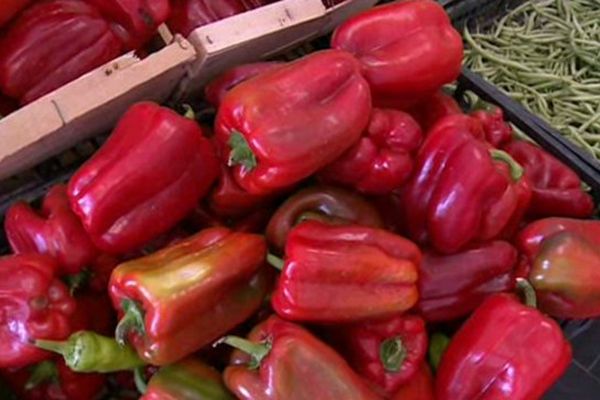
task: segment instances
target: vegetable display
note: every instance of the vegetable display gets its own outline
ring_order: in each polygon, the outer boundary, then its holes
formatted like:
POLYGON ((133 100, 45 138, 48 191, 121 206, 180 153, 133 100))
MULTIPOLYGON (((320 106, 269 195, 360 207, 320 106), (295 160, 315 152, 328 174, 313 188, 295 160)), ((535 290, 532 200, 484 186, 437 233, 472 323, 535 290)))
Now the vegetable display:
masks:
MULTIPOLYGON (((276 60, 240 65, 218 74, 190 104, 170 104, 174 109, 148 101, 130 105, 96 153, 65 181, 52 181, 44 198, 30 204, 20 200, 7 209, 3 225, 13 253, 0 258, 0 379, 0 398, 61 400, 310 400, 533 400, 541 398, 563 374, 573 358, 570 345, 554 318, 600 318, 600 222, 595 219, 594 197, 574 170, 513 130, 500 108, 463 110, 443 86, 453 82, 459 74, 463 52, 460 36, 442 7, 432 0, 405 0, 373 8, 344 22, 331 36, 331 46, 291 61, 276 60)), ((3 32, 17 39, 7 48, 0 48, 0 89, 25 102, 76 76, 69 63, 95 64, 106 37, 119 51, 142 48, 164 19, 187 35, 194 27, 264 5, 265 1, 227 1, 71 0, 47 0, 26 8, 3 32), (30 70, 53 48, 63 57, 30 70)))

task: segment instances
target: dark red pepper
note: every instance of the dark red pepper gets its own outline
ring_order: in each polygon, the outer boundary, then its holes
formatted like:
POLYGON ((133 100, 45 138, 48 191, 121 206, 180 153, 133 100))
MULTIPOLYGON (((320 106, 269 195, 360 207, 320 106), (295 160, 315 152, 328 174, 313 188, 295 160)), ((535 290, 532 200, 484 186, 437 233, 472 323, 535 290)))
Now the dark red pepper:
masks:
POLYGON ((419 300, 417 308, 420 314, 429 322, 451 321, 466 316, 476 308, 488 296, 495 293, 514 289, 515 272, 514 268, 517 261, 517 250, 507 242, 495 241, 452 255, 437 255, 431 252, 425 252, 420 268, 419 281, 419 300))
POLYGON ((571 360, 571 349, 558 324, 535 309, 521 304, 512 294, 497 294, 487 298, 454 336, 444 353, 436 377, 436 400, 470 400, 474 399, 487 400, 528 400, 539 399, 565 371, 571 360))
POLYGON ((88 293, 78 294, 75 299, 77 304, 75 312, 71 318, 71 331, 75 332, 87 330, 107 336, 112 336, 116 325, 116 314, 113 308, 110 300, 106 293, 106 287, 105 292, 101 294, 97 293, 88 293))
POLYGON ((237 183, 248 192, 256 194, 271 194, 290 187, 313 174, 340 156, 357 141, 367 124, 371 108, 370 92, 367 83, 360 74, 359 65, 352 55, 342 51, 327 50, 315 53, 262 74, 237 86, 226 95, 219 109, 215 126, 216 137, 225 151, 222 158, 230 167, 237 183))
POLYGON ((395 2, 370 9, 356 16, 350 18, 336 30, 331 41, 332 48, 345 50, 355 55, 362 65, 362 72, 372 88, 375 105, 379 107, 393 107, 402 103, 405 107, 413 105, 437 92, 445 84, 454 81, 459 75, 463 57, 463 46, 460 34, 453 28, 450 19, 441 5, 431 0, 409 0, 395 2))
POLYGON ((33 0, 4 0, 0 6, 0 27, 1 27, 12 19, 16 15, 22 10, 30 4, 33 0))
POLYGON ((409 109, 408 111, 416 120, 420 125, 424 132, 427 133, 437 122, 450 115, 462 114, 462 110, 454 98, 446 94, 440 90, 430 97, 427 98, 409 109))
POLYGON ((595 207, 592 196, 582 189, 582 182, 574 171, 541 148, 531 143, 521 140, 513 140, 503 146, 503 150, 510 154, 524 169, 524 173, 532 185, 532 197, 528 214, 535 217, 557 217, 561 216, 565 217, 584 218, 589 217, 593 214, 595 207))
POLYGON ((12 249, 17 254, 39 253, 53 257, 56 261, 64 274, 74 274, 94 261, 97 256, 98 252, 78 218, 70 207, 65 185, 57 185, 50 189, 45 198, 39 214, 26 203, 20 202, 13 204, 6 214, 5 221, 5 232, 12 249))
POLYGON ((271 300, 273 308, 280 316, 289 320, 320 323, 351 322, 369 319, 389 317, 410 309, 416 303, 418 295, 416 284, 421 255, 416 245, 404 238, 383 230, 355 225, 335 226, 315 221, 306 221, 297 226, 290 232, 285 246, 286 261, 271 300))
POLYGON ((64 339, 71 333, 70 319, 75 311, 76 305, 74 299, 70 297, 68 289, 64 284, 55 277, 57 266, 51 258, 39 255, 15 255, 0 258, 0 368, 17 368, 32 364, 49 358, 51 354, 32 345, 33 341, 37 339, 64 339))
POLYGON ((76 172, 69 182, 68 192, 72 208, 81 219, 84 226, 97 246, 108 253, 123 254, 132 251, 170 229, 192 211, 200 199, 208 190, 218 174, 218 161, 210 141, 202 135, 202 130, 196 122, 177 114, 171 110, 149 102, 133 105, 122 118, 108 140, 98 152, 76 172))
POLYGON ((435 400, 433 379, 430 368, 426 363, 423 363, 419 370, 412 379, 401 387, 390 400, 435 400))
POLYGON ((401 111, 386 109, 373 109, 369 124, 361 139, 338 159, 324 169, 321 173, 321 177, 326 181, 352 187, 361 192, 369 194, 386 194, 399 187, 409 176, 412 171, 414 154, 423 140, 421 129, 415 120, 408 114, 401 111))
POLYGON ((399 315, 387 319, 372 321, 339 327, 339 334, 335 337, 342 342, 343 354, 355 371, 365 378, 388 397, 396 393, 399 388, 414 378, 423 365, 428 346, 428 338, 424 320, 420 317, 415 315, 399 315))
POLYGON ((279 62, 261 62, 259 63, 254 63, 237 66, 214 78, 205 88, 205 97, 208 102, 216 108, 218 108, 228 92, 236 86, 260 74, 274 69, 283 64, 279 62))
POLYGON ((524 178, 522 169, 508 154, 490 147, 483 139, 483 132, 480 122, 466 115, 452 115, 443 119, 430 131, 416 159, 415 172, 402 190, 401 206, 398 211, 402 217, 403 225, 411 238, 422 244, 428 244, 435 250, 443 253, 452 254, 475 243, 488 241, 511 234, 517 227, 527 207, 531 194, 531 190, 528 180, 524 178))
POLYGON ((504 114, 501 108, 495 107, 489 110, 478 110, 470 114, 474 118, 480 121, 484 130, 486 140, 495 147, 499 147, 512 140, 513 135, 513 131, 511 127, 504 119, 504 114))

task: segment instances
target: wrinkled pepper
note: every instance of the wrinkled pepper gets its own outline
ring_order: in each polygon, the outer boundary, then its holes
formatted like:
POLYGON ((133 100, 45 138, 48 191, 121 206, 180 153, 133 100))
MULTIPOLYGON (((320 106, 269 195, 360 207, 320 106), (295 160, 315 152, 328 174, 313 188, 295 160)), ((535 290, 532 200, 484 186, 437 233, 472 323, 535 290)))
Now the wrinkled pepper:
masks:
POLYGON ((209 140, 202 136, 202 131, 196 122, 151 102, 143 102, 133 106, 126 112, 109 138, 99 151, 76 172, 69 182, 68 192, 72 209, 80 218, 97 247, 109 253, 121 254, 132 251, 171 228, 193 210, 199 200, 208 190, 218 174, 218 162, 213 148, 209 140))
POLYGON ((388 397, 397 392, 400 387, 414 378, 423 365, 428 346, 428 338, 424 320, 416 315, 398 315, 388 319, 372 321, 341 327, 337 338, 342 342, 343 354, 353 369, 380 391, 388 397))
MULTIPOLYGON (((485 138, 492 146, 500 148, 504 144, 511 141, 513 136, 513 131, 511 127, 504 119, 504 114, 502 108, 494 107, 488 110, 477 110, 470 114, 474 118, 480 121, 484 131, 485 138)), ((516 161, 521 162, 521 159, 516 161)))
POLYGON ((1 27, 8 22, 22 10, 30 4, 33 0, 4 0, 0 6, 0 27, 1 27))
POLYGON ((413 117, 419 123, 425 134, 439 121, 450 115, 462 114, 462 110, 454 98, 446 94, 441 90, 432 95, 409 109, 408 111, 413 117))
POLYGON ((78 331, 70 336, 67 340, 62 341, 50 340, 36 340, 34 343, 38 348, 53 352, 61 355, 65 363, 72 371, 80 373, 107 373, 126 370, 131 370, 145 365, 145 362, 138 357, 134 349, 128 346, 117 343, 115 339, 110 337, 106 337, 90 331, 78 331))
POLYGON ((515 277, 514 268, 517 262, 517 250, 507 242, 499 241, 494 241, 451 255, 437 255, 431 252, 424 252, 419 274, 419 301, 417 307, 420 314, 429 322, 451 321, 466 316, 481 304, 484 299, 494 293, 513 290, 515 277))
POLYGON ((153 375, 148 384, 147 390, 139 400, 233 400, 234 398, 229 392, 223 383, 221 375, 215 370, 197 359, 189 358, 175 364, 163 367, 157 373, 153 375))
POLYGON ((156 27, 165 20, 169 11, 168 1, 164 0, 156 0, 140 3, 140 0, 96 0, 92 1, 66 0, 52 0, 34 4, 21 14, 9 28, 0 43, 0 88, 3 93, 18 100, 24 105, 48 93, 115 58, 145 41, 154 33, 154 29, 148 29, 148 21, 152 21, 152 27, 156 27), (119 21, 108 19, 102 13, 105 9, 112 10, 120 9, 119 21), (123 20, 126 24, 122 25, 118 22, 123 20))
POLYGON ((600 316, 600 242, 600 237, 596 237, 593 242, 575 233, 565 231, 552 236, 545 240, 532 263, 529 279, 536 291, 540 310, 554 317, 575 319, 594 318, 600 316))
POLYGON ((98 255, 98 251, 92 242, 77 216, 71 211, 65 185, 56 185, 47 193, 39 213, 34 210, 25 202, 17 202, 7 211, 5 219, 5 232, 12 249, 17 254, 39 253, 53 257, 57 261, 62 273, 73 274, 92 263, 98 255))
POLYGON ((213 79, 210 83, 206 85, 204 93, 207 101, 216 108, 219 107, 227 93, 236 86, 264 72, 270 71, 283 64, 279 62, 261 62, 257 63, 246 64, 234 67, 213 79))
POLYGON ((453 115, 443 119, 429 132, 416 160, 415 172, 402 190, 401 206, 399 211, 410 238, 422 244, 428 244, 438 252, 451 254, 466 248, 472 244, 511 235, 518 226, 527 207, 531 196, 530 184, 523 174, 522 168, 506 153, 492 148, 483 139, 483 133, 480 122, 466 115, 453 115))
POLYGON ((237 86, 226 95, 217 114, 215 133, 223 149, 231 149, 223 154, 224 161, 232 168, 234 178, 241 187, 250 193, 266 194, 287 188, 308 177, 336 159, 357 141, 367 124, 371 108, 371 100, 368 85, 360 75, 358 62, 347 52, 326 49, 262 74, 237 86))
POLYGON ((454 400, 491 399, 530 400, 540 398, 565 371, 571 360, 571 347, 557 323, 534 308, 521 304, 512 294, 496 294, 486 299, 454 336, 444 354, 436 376, 436 400, 454 400))
POLYGON ((359 321, 359 320, 388 317, 409 309, 416 303, 418 295, 417 286, 418 267, 421 261, 421 254, 416 245, 404 238, 383 230, 356 225, 334 226, 316 221, 305 221, 290 231, 285 247, 286 261, 272 297, 272 308, 283 318, 294 321, 330 323, 359 321))
POLYGON ((422 131, 417 122, 407 113, 400 111, 388 109, 373 109, 368 127, 359 141, 339 158, 325 168, 321 173, 321 178, 328 182, 336 183, 354 188, 360 192, 376 195, 388 193, 397 188, 408 178, 412 170, 414 154, 422 142, 422 131))
POLYGON ((270 270, 264 267, 266 252, 266 243, 260 235, 232 232, 225 228, 213 228, 204 230, 190 238, 145 257, 121 264, 112 273, 109 290, 114 305, 123 315, 116 331, 116 337, 121 343, 127 339, 132 343, 142 358, 151 364, 161 366, 177 361, 198 350, 247 319, 259 308, 270 285, 270 270))
POLYGON ((376 228, 383 228, 383 222, 377 210, 367 201, 359 195, 347 190, 331 186, 316 186, 301 190, 288 198, 273 214, 266 229, 266 237, 269 244, 279 251, 283 251, 289 233, 294 226, 306 219, 317 219, 334 224, 354 224, 376 228))
POLYGON ((589 217, 593 214, 595 207, 592 196, 583 190, 581 180, 574 171, 541 148, 531 143, 521 140, 513 140, 501 148, 508 153, 523 167, 525 175, 532 184, 532 197, 530 206, 528 210, 528 214, 535 217, 542 217, 546 216, 584 218, 589 217))
POLYGON ((221 341, 242 350, 234 352, 232 359, 232 365, 225 369, 224 378, 227 387, 241 400, 293 400, 308 399, 331 400, 368 400, 381 399, 377 395, 371 392, 366 384, 335 351, 300 326, 273 316, 251 330, 247 340, 235 337, 226 337, 221 341))
POLYGON ((63 339, 71 333, 70 319, 75 311, 76 305, 74 299, 70 297, 68 289, 56 276, 57 266, 51 258, 39 255, 15 255, 0 257, 0 368, 18 368, 50 358, 50 353, 40 350, 31 344, 35 339, 63 339))
POLYGON ((433 378, 429 367, 425 362, 410 381, 400 387, 400 388, 391 398, 391 400, 435 400, 433 378))
POLYGON ((192 31, 199 27, 242 13, 269 3, 271 1, 263 0, 172 0, 172 12, 167 23, 172 30, 185 36, 189 36, 192 31))
POLYGON ((371 86, 375 105, 381 107, 393 107, 403 103, 406 108, 436 93, 444 84, 452 82, 459 76, 463 55, 463 45, 461 36, 453 27, 450 20, 443 7, 433 0, 406 0, 376 7, 350 18, 335 31, 331 41, 332 48, 345 50, 355 55, 361 63, 363 74, 371 86))

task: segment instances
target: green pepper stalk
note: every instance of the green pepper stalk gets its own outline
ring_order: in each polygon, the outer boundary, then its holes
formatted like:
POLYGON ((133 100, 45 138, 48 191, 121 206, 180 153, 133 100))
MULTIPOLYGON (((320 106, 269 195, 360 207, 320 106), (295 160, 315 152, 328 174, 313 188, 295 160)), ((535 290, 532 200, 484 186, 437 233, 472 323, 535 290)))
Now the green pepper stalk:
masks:
POLYGON ((73 334, 65 341, 36 340, 35 345, 42 349, 63 355, 66 364, 71 370, 81 373, 106 373, 127 370, 131 370, 145 365, 144 361, 139 358, 135 350, 129 346, 121 346, 113 339, 87 331, 81 331, 73 334))

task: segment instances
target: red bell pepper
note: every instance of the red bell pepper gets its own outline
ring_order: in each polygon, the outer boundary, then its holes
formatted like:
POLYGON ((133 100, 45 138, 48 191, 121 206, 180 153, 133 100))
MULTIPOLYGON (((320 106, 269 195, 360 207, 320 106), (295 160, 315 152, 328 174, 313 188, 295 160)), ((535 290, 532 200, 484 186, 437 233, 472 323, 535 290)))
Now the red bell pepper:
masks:
POLYGON ((190 358, 173 365, 167 366, 160 369, 157 373, 153 375, 148 384, 147 391, 139 400, 233 400, 233 397, 223 384, 221 375, 215 370, 197 359, 190 358))
POLYGON ((548 239, 561 232, 568 232, 576 235, 591 243, 595 246, 600 246, 600 221, 596 220, 585 220, 565 218, 545 218, 528 224, 518 235, 516 239, 517 247, 519 251, 526 259, 530 264, 534 261, 538 254, 543 243, 548 239))
POLYGON ((372 400, 380 398, 369 390, 366 384, 336 352, 300 326, 274 316, 255 327, 249 335, 247 340, 235 337, 226 337, 221 341, 242 350, 234 353, 231 365, 225 370, 224 377, 226 385, 239 399, 252 400, 293 400, 308 399, 331 400, 372 400))
POLYGON ((202 131, 197 123, 157 104, 145 102, 132 106, 122 118, 108 140, 98 152, 76 172, 69 182, 68 192, 72 208, 81 219, 84 226, 97 246, 108 253, 122 254, 134 250, 150 240, 167 231, 194 209, 198 201, 208 190, 218 174, 218 161, 210 141, 202 136, 202 131))
POLYGON ((272 216, 266 230, 266 237, 269 244, 281 252, 284 248, 289 233, 295 225, 305 219, 318 219, 335 224, 354 224, 376 228, 383 228, 383 222, 377 210, 368 202, 360 196, 347 190, 330 186, 316 186, 304 189, 289 197, 277 210, 272 216))
POLYGON ((111 28, 115 34, 125 44, 128 49, 138 49, 148 41, 156 32, 159 26, 166 21, 171 12, 170 4, 169 0, 85 0, 89 3, 93 4, 111 24, 111 28))
POLYGON ((270 270, 263 267, 267 249, 264 239, 258 235, 232 232, 225 228, 213 228, 205 230, 186 240, 148 256, 119 265, 112 273, 109 290, 114 305, 123 315, 116 331, 117 338, 122 342, 127 338, 136 348, 141 358, 154 365, 165 365, 181 359, 213 341, 251 316, 260 306, 269 287, 270 270))
POLYGON ((4 372, 11 387, 18 395, 20 400, 88 400, 96 398, 103 391, 106 379, 105 375, 99 374, 81 374, 71 371, 61 359, 55 360, 48 360, 30 367, 10 372, 4 372))
POLYGON ((472 244, 510 235, 517 227, 529 203, 531 192, 528 180, 524 178, 522 168, 506 153, 493 149, 484 141, 481 126, 477 120, 465 115, 452 115, 439 122, 429 133, 417 156, 415 172, 402 191, 402 204, 399 211, 410 237, 422 244, 428 244, 438 252, 451 254, 466 248, 472 244))
POLYGON ((524 174, 532 184, 532 198, 528 214, 535 217, 552 216, 556 217, 561 216, 567 217, 582 218, 590 217, 593 213, 595 207, 593 199, 588 193, 583 190, 581 180, 573 170, 536 145, 522 140, 513 140, 502 147, 509 154, 524 168, 524 174))
POLYGON ((349 53, 332 50, 318 52, 260 75, 239 85, 226 95, 218 112, 215 131, 222 148, 231 150, 222 156, 232 169, 234 178, 240 186, 250 193, 266 194, 287 188, 308 177, 336 159, 357 141, 367 124, 371 108, 370 93, 366 81, 360 76, 358 63, 349 53))
POLYGON ((50 189, 45 198, 40 213, 34 211, 27 203, 17 202, 8 210, 5 219, 5 230, 7 238, 13 251, 18 254, 38 253, 47 255, 56 259, 62 273, 69 274, 77 273, 83 268, 89 265, 97 257, 98 252, 78 218, 71 210, 64 185, 57 185, 50 189))
POLYGON ((342 342, 343 354, 353 369, 380 391, 388 397, 392 396, 402 385, 406 384, 415 377, 423 365, 428 346, 428 338, 424 320, 420 317, 415 315, 399 315, 383 320, 377 320, 341 327, 339 333, 336 338, 342 342))
POLYGON ((69 295, 68 288, 54 276, 58 267, 51 258, 38 255, 15 255, 0 258, 0 368, 17 368, 38 362, 50 357, 50 353, 40 350, 31 344, 34 339, 63 339, 71 333, 70 319, 76 308, 75 301, 69 295))
POLYGON ((463 43, 460 35, 452 26, 450 19, 441 5, 432 0, 408 0, 384 5, 373 8, 349 19, 335 31, 331 43, 333 48, 348 51, 356 56, 361 63, 363 73, 372 88, 375 105, 382 107, 394 106, 402 103, 406 106, 412 105, 434 94, 445 84, 453 81, 459 76, 463 55, 463 43))
POLYGON ((401 387, 390 400, 435 400, 433 378, 429 366, 425 363, 424 363, 412 379, 401 387))
POLYGON ((412 170, 414 154, 422 142, 422 134, 421 129, 415 120, 408 114, 401 111, 386 109, 373 109, 368 127, 359 141, 338 159, 328 166, 322 171, 321 176, 325 181, 352 187, 361 192, 369 194, 386 194, 399 187, 409 176, 412 170))
POLYGON ((481 304, 484 299, 494 293, 513 290, 515 277, 514 267, 517 261, 517 250, 507 242, 495 241, 452 255, 437 255, 431 252, 425 252, 420 268, 419 281, 419 293, 418 312, 429 322, 451 321, 466 316, 481 304))
POLYGON ((286 262, 272 297, 272 308, 282 317, 289 320, 308 322, 349 322, 368 319, 388 317, 410 309, 417 301, 417 277, 421 254, 416 245, 401 237, 383 230, 355 225, 347 226, 333 226, 316 221, 307 221, 297 226, 290 233, 285 246, 286 262))
POLYGON ((218 108, 228 92, 241 83, 246 81, 264 72, 270 71, 283 64, 279 62, 262 62, 258 63, 254 63, 237 66, 214 78, 205 88, 205 97, 208 102, 216 108, 218 108))
POLYGON ((590 241, 575 233, 561 232, 544 240, 538 253, 532 263, 528 278, 537 292, 540 310, 554 317, 575 319, 592 318, 600 316, 600 251, 599 246, 600 238, 596 237, 594 241, 590 241))
POLYGON ((459 330, 452 339, 442 358, 436 377, 436 400, 455 400, 490 399, 531 400, 540 398, 565 371, 571 360, 571 349, 558 324, 535 309, 519 303, 514 296, 507 294, 497 294, 490 297, 482 304, 459 330))
POLYGON ((9 28, 0 42, 0 89, 7 95, 19 100, 24 105, 54 90, 89 71, 111 60, 126 51, 126 47, 112 31, 109 24, 93 6, 85 2, 76 0, 54 0, 36 3, 25 11, 9 28))
POLYGON ((513 131, 511 127, 504 119, 504 115, 503 110, 497 107, 494 107, 489 110, 478 110, 470 114, 474 118, 480 121, 484 130, 486 140, 494 147, 499 147, 506 143, 511 141, 513 136, 513 131))
POLYGON ((462 114, 462 110, 454 98, 446 94, 440 90, 430 97, 427 98, 409 109, 408 111, 416 120, 420 125, 424 132, 427 133, 437 122, 450 115, 462 114))
POLYGON ((30 4, 33 0, 3 0, 0 6, 0 27, 1 27, 8 22, 22 10, 30 4))

